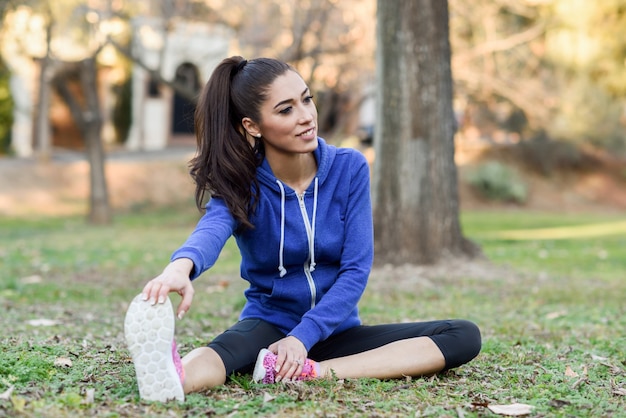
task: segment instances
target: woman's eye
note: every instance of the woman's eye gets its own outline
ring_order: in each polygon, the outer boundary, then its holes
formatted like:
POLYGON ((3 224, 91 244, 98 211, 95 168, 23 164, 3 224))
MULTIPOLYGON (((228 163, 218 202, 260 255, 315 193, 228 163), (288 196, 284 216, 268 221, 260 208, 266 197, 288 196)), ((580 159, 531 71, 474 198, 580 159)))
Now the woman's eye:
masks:
POLYGON ((311 95, 304 97, 304 101, 305 103, 309 103, 313 101, 313 96, 311 95))
POLYGON ((291 106, 286 108, 285 108, 279 111, 279 113, 284 114, 289 114, 291 112, 292 108, 291 106))

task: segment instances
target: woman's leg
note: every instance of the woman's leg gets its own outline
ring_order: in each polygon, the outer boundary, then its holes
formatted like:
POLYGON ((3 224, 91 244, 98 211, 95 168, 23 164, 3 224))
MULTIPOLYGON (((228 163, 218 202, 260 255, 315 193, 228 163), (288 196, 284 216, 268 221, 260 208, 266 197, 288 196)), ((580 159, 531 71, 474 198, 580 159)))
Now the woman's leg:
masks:
POLYGON ((208 347, 200 347, 193 350, 181 359, 185 372, 185 378, 183 384, 184 393, 196 392, 224 384, 226 380, 226 373, 224 364, 220 356, 212 349, 208 347))
POLYGON ((354 378, 367 377, 384 379, 389 378, 397 378, 405 376, 415 376, 431 374, 443 370, 446 364, 444 356, 435 343, 428 337, 418 337, 392 342, 377 348, 348 356, 336 358, 320 362, 320 377, 335 375, 338 378, 354 378))
POLYGON ((201 391, 224 384, 228 376, 234 373, 247 373, 252 370, 260 350, 285 336, 275 327, 261 320, 255 319, 247 319, 239 322, 217 337, 207 346, 194 349, 182 359, 185 374, 184 389, 185 393, 201 391))
POLYGON ((395 377, 425 375, 459 366, 471 360, 479 353, 481 346, 480 331, 472 322, 461 320, 447 320, 416 323, 408 323, 358 327, 348 330, 314 346, 309 354, 311 358, 320 362, 321 376, 333 373, 339 378, 358 377, 391 378, 395 377))

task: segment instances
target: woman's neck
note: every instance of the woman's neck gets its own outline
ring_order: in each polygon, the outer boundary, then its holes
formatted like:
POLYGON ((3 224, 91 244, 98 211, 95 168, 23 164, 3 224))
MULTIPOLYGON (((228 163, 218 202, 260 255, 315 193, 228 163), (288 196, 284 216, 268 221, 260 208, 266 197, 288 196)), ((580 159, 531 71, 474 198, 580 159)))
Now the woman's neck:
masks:
POLYGON ((276 156, 266 156, 269 164, 275 176, 282 182, 294 190, 301 195, 308 187, 314 178, 317 172, 317 163, 312 152, 304 154, 296 154, 276 156))

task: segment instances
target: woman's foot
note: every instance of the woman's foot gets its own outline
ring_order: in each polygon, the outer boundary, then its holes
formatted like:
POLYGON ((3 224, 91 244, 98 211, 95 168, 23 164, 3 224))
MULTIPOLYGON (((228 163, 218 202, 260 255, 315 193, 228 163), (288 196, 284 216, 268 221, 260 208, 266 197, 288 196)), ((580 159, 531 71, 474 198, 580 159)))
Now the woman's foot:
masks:
POLYGON ((173 399, 184 402, 184 393, 183 389, 184 373, 181 360, 176 348, 174 337, 175 322, 173 309, 169 298, 163 303, 152 304, 144 300, 141 294, 133 299, 126 314, 124 326, 126 342, 134 363, 141 400, 166 402, 173 399))
MULTIPOLYGON (((263 349, 259 352, 253 373, 253 381, 267 384, 276 383, 276 363, 277 355, 266 349, 263 349)), ((302 373, 294 380, 310 380, 319 376, 319 364, 312 360, 306 359, 302 367, 302 373)))

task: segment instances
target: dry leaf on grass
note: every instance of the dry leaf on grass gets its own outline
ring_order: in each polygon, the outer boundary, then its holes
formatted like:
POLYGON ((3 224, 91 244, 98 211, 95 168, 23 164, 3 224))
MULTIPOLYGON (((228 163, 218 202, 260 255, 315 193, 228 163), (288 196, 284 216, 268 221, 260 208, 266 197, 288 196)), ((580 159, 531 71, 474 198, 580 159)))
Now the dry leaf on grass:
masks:
POLYGON ((276 398, 270 394, 266 392, 265 392, 263 396, 263 402, 266 403, 267 403, 274 400, 276 398))
POLYGON ((563 310, 559 311, 557 311, 549 313, 546 315, 546 319, 553 320, 561 317, 567 315, 567 311, 563 310))
POLYGON ((14 389, 13 385, 4 392, 0 394, 0 400, 9 400, 14 389))
POLYGON ((91 388, 89 389, 87 389, 85 393, 85 398, 82 402, 89 405, 94 403, 95 395, 95 389, 91 388))
POLYGON ((565 376, 570 377, 578 377, 579 375, 568 365, 567 367, 566 365, 565 376))
POLYGON ((20 280, 22 284, 37 284, 42 282, 43 280, 41 276, 39 275, 32 275, 30 276, 22 277, 20 280))
MULTIPOLYGON (((568 365, 567 364, 565 372, 565 376, 570 377, 579 377, 579 374, 575 371, 568 365)), ((588 373, 587 365, 583 365, 582 368, 581 372, 582 376, 586 377, 588 373)))
POLYGON ((54 361, 54 365, 58 367, 72 367, 73 364, 71 359, 70 359, 66 357, 59 357, 54 361))
POLYGON ((44 318, 38 318, 40 319, 35 319, 26 321, 26 323, 32 326, 52 326, 57 325, 61 323, 60 321, 44 318))
POLYGON ((506 405, 488 405, 488 409, 492 412, 499 415, 514 416, 522 416, 527 415, 531 413, 534 406, 530 405, 518 403, 506 405))

